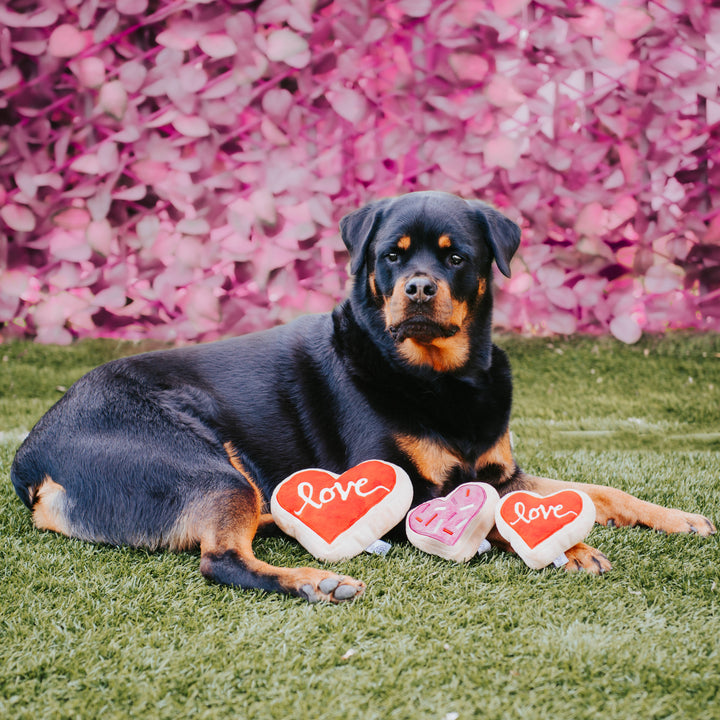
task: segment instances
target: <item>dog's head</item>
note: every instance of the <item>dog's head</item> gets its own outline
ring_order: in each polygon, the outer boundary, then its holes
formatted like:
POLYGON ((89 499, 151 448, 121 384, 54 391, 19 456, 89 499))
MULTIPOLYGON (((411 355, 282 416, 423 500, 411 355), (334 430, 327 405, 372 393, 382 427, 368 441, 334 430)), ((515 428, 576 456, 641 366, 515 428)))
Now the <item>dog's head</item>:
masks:
POLYGON ((376 335, 382 332, 384 343, 404 363, 441 372, 459 371, 473 360, 486 367, 489 360, 489 336, 491 308, 491 266, 493 259, 503 274, 510 276, 509 263, 519 244, 521 231, 515 224, 484 203, 437 192, 420 192, 376 201, 344 217, 340 224, 342 236, 351 256, 351 272, 356 276, 352 302, 376 335))

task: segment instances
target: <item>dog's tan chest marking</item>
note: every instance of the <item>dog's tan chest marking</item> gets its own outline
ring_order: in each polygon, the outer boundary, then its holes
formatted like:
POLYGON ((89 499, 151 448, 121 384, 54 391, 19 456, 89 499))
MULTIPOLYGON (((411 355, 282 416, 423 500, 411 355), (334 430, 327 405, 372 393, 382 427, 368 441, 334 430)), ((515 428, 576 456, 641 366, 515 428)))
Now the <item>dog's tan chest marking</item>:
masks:
POLYGON ((440 442, 425 438, 419 438, 408 435, 397 435, 395 439, 398 446, 409 458, 423 477, 439 488, 443 486, 453 469, 462 464, 461 458, 440 442))
POLYGON ((510 478, 516 469, 508 430, 493 446, 480 455, 475 461, 465 458, 440 441, 400 434, 395 436, 395 440, 400 450, 405 453, 420 473, 424 477, 439 489, 443 488, 454 469, 459 468, 470 477, 482 474, 484 470, 499 468, 498 476, 491 478, 479 478, 502 482, 510 478))

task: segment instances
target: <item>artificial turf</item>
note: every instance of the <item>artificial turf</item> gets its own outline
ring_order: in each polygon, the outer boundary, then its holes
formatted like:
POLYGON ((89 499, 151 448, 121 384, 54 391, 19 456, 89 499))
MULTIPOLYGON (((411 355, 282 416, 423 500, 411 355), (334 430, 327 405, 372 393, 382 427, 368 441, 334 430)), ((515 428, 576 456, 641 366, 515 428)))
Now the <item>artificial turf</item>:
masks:
MULTIPOLYGON (((720 540, 689 535, 667 536, 647 530, 595 527, 588 541, 609 556, 615 568, 603 577, 528 569, 517 557, 494 551, 460 566, 425 554, 406 544, 396 544, 386 558, 364 555, 331 567, 368 582, 363 598, 340 606, 306 604, 298 599, 209 584, 198 572, 198 553, 173 554, 93 545, 33 529, 29 513, 15 496, 8 478, 12 456, 22 436, 73 380, 96 364, 138 348, 111 341, 93 341, 60 348, 13 342, 0 348, 0 718, 305 718, 331 719, 598 718, 720 718, 720 540)), ((580 481, 608 483, 653 501, 720 518, 720 336, 672 335, 625 347, 609 339, 531 340, 502 336, 496 341, 510 353, 516 382, 513 430, 517 460, 529 472, 580 481)), ((274 537, 255 540, 257 556, 275 564, 295 566, 314 562, 293 540, 274 537)))

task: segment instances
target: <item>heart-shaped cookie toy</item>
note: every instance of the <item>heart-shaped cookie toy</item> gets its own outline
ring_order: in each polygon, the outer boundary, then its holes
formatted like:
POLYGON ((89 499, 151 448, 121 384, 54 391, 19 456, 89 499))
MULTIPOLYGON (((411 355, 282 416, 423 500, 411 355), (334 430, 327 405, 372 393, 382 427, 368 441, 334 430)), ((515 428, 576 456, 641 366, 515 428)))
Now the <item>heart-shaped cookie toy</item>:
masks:
POLYGON ((502 498, 495 509, 495 520, 498 530, 527 565, 535 569, 541 569, 563 555, 566 550, 584 539, 594 524, 596 513, 594 504, 587 494, 574 490, 564 490, 545 497, 528 491, 512 492, 502 498))
POLYGON ((276 487, 271 499, 271 512, 276 523, 285 533, 295 538, 312 554, 320 560, 335 561, 346 559, 357 555, 395 526, 404 517, 412 502, 413 488, 409 477, 403 469, 393 464, 378 460, 370 460, 357 465, 340 475, 320 469, 305 469, 292 474, 276 487))
POLYGON ((420 505, 412 510, 406 518, 406 534, 411 543, 422 550, 449 560, 463 562, 471 558, 476 552, 494 524, 494 510, 499 498, 495 488, 485 483, 471 482, 459 486, 446 497, 435 498, 420 505))

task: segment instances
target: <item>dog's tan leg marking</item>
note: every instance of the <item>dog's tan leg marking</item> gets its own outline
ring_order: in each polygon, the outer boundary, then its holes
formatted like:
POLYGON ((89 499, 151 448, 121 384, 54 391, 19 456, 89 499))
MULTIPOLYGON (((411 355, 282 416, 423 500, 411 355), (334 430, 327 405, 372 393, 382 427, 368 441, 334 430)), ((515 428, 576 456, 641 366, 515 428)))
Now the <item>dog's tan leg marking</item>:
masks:
POLYGON ((596 509, 596 521, 601 525, 632 526, 640 525, 668 533, 697 533, 703 536, 708 536, 716 532, 715 527, 709 519, 701 515, 689 513, 676 509, 663 507, 637 498, 623 491, 605 486, 591 484, 570 482, 531 476, 525 476, 525 489, 531 490, 545 496, 566 489, 573 489, 585 492, 592 500, 596 509))
POLYGON ((277 567, 257 559, 252 548, 252 541, 261 523, 272 522, 271 515, 261 515, 262 495, 240 460, 232 445, 227 442, 225 449, 232 465, 247 481, 247 486, 224 490, 202 498, 187 509, 176 525, 176 536, 172 545, 176 548, 181 544, 200 544, 201 558, 200 571, 208 578, 228 584, 274 590, 300 596, 311 602, 323 601, 338 602, 358 597, 365 591, 365 583, 332 572, 308 567, 296 568, 277 567))
POLYGON ((516 464, 513 455, 509 429, 496 441, 496 443, 479 457, 475 464, 475 468, 476 472, 481 473, 488 468, 498 469, 500 473, 497 482, 505 482, 511 478, 516 468, 516 464))
POLYGON ((66 517, 65 509, 66 505, 66 493, 64 488, 47 475, 33 493, 33 520, 36 527, 40 529, 54 531, 69 536, 71 535, 70 526, 66 517))

